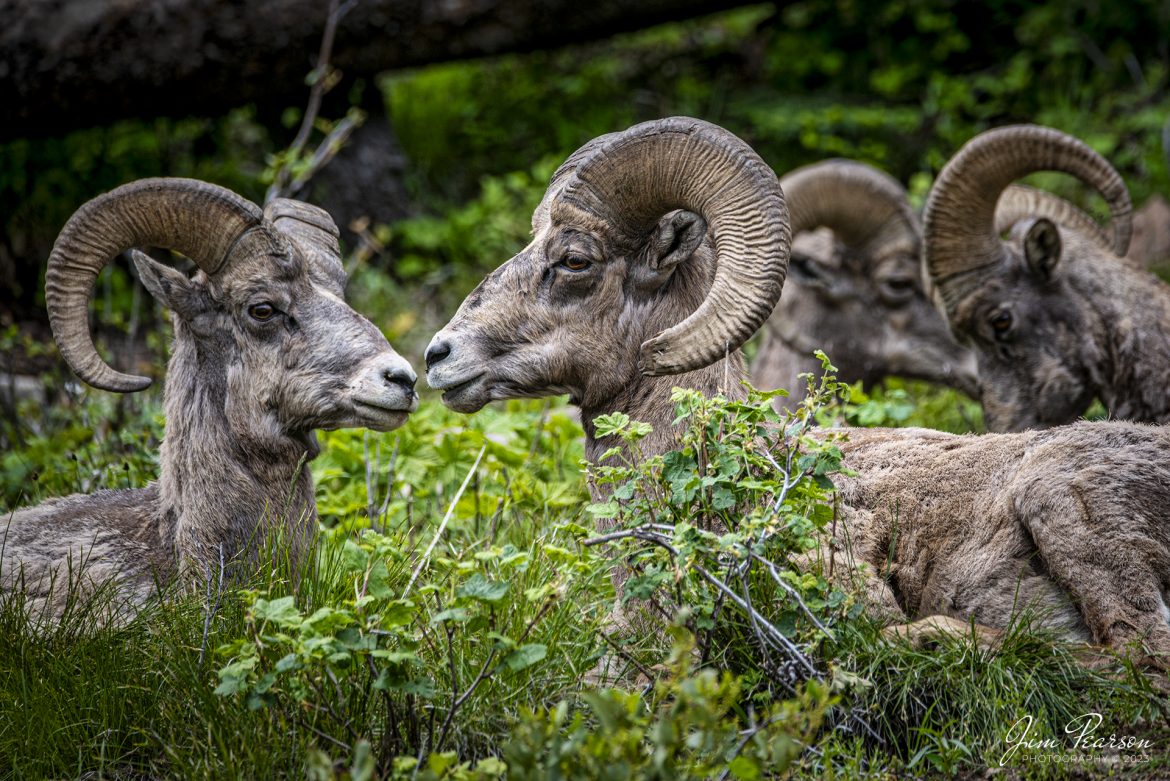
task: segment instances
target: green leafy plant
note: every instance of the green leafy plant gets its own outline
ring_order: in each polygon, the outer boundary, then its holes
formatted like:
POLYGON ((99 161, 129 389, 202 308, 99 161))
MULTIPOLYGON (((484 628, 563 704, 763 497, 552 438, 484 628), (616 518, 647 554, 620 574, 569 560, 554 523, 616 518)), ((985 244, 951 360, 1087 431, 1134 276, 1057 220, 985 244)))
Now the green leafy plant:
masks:
POLYGON ((585 708, 574 708, 567 702, 523 717, 502 752, 511 779, 600 778, 679 779, 760 779, 781 774, 816 739, 826 708, 834 701, 827 688, 811 681, 790 699, 745 707, 744 680, 727 671, 693 670, 694 637, 684 629, 672 626, 673 644, 667 672, 645 696, 608 688, 584 694, 585 708))
MULTIPOLYGON (((597 435, 615 443, 589 471, 590 479, 610 497, 586 508, 610 530, 587 544, 622 542, 629 574, 624 583, 624 601, 633 609, 660 620, 680 620, 696 636, 700 659, 744 673, 754 689, 772 696, 792 695, 796 681, 828 678, 815 649, 831 633, 831 623, 859 612, 860 606, 822 567, 818 556, 834 518, 832 475, 842 469, 837 433, 811 430, 818 412, 847 388, 827 373, 818 379, 808 377, 808 395, 795 412, 780 415, 770 405, 775 394, 749 390, 747 401, 711 400, 694 391, 674 389, 679 429, 677 449, 648 458, 638 446, 650 428, 618 412, 595 420, 597 435)), ((832 369, 822 353, 823 367, 832 369)))
POLYGON ((248 708, 277 708, 338 747, 353 747, 366 739, 381 758, 405 752, 440 753, 455 739, 468 749, 466 709, 488 715, 486 704, 502 691, 553 681, 570 686, 573 673, 580 675, 596 654, 586 626, 603 612, 592 604, 606 569, 588 549, 573 554, 572 534, 554 531, 528 547, 485 545, 414 562, 404 553, 403 538, 340 524, 322 533, 319 577, 330 587, 311 601, 252 590, 245 592, 245 633, 216 652, 228 661, 219 669, 218 695, 242 697, 248 708), (560 660, 557 669, 538 670, 551 654, 560 660), (361 732, 354 724, 381 725, 361 732))

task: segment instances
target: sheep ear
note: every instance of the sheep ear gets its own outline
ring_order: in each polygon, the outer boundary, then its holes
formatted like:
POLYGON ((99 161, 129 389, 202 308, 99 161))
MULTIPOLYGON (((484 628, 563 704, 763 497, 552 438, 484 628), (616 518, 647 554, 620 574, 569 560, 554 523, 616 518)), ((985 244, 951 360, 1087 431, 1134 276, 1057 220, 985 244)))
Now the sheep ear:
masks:
POLYGON ((1052 221, 1046 218, 1039 218, 1028 229, 1023 242, 1025 258, 1033 274, 1046 281, 1051 278, 1059 261, 1062 249, 1062 244, 1058 229, 1052 221))
POLYGON ((662 272, 670 271, 679 264, 689 259, 699 247, 707 231, 707 223, 699 214, 684 210, 678 210, 667 214, 659 222, 650 240, 649 249, 649 264, 652 269, 662 272))
POLYGON ((153 297, 184 320, 190 321, 208 309, 208 302, 206 294, 202 286, 179 271, 156 261, 138 250, 131 250, 129 254, 143 284, 153 297))

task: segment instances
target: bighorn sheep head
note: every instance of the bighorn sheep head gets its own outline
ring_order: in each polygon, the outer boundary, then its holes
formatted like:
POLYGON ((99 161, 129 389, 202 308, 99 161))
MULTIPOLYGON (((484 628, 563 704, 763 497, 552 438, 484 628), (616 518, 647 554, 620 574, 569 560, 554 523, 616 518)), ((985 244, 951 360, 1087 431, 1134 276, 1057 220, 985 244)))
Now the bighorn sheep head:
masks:
POLYGON ((746 144, 720 127, 691 118, 673 118, 639 124, 623 132, 600 137, 574 152, 555 174, 534 216, 532 243, 483 280, 427 348, 428 383, 444 392, 443 401, 456 410, 472 412, 494 399, 569 393, 575 402, 588 406, 607 403, 637 376, 679 374, 710 365, 741 345, 767 318, 778 299, 786 271, 789 236, 784 196, 773 172, 746 144), (703 247, 709 231, 714 241, 703 247))
MULTIPOLYGON (((315 428, 364 427, 385 431, 399 426, 417 405, 412 368, 390 346, 378 329, 344 302, 345 274, 339 258, 337 227, 324 211, 299 201, 276 200, 263 210, 229 190, 202 182, 182 179, 149 179, 122 186, 85 204, 70 218, 54 246, 46 273, 47 309, 61 354, 80 378, 97 388, 120 392, 143 390, 150 379, 116 372, 97 355, 88 326, 88 299, 99 271, 121 252, 138 246, 172 249, 193 260, 200 270, 191 278, 138 252, 132 258, 148 291, 172 311, 176 333, 176 365, 197 366, 220 391, 207 404, 225 403, 229 421, 239 437, 303 436, 315 428), (177 361, 180 350, 193 351, 194 361, 177 361)), ((170 377, 168 385, 188 383, 188 378, 170 377)))
POLYGON ((921 277, 921 226, 904 189, 894 178, 866 164, 845 160, 828 160, 795 170, 780 179, 791 213, 793 244, 788 283, 790 288, 767 323, 765 339, 753 369, 753 380, 762 387, 792 387, 797 367, 787 367, 791 350, 808 357, 815 348, 824 349, 839 367, 842 380, 874 383, 891 374, 953 385, 974 396, 978 393, 974 356, 951 337, 945 321, 928 300, 921 277))
POLYGON ((1101 349, 1091 342, 1090 307, 1078 305, 1088 294, 1077 289, 1079 269, 1111 259, 1095 238, 1073 229, 1058 215, 1034 217, 1017 223, 1011 237, 1004 241, 997 232, 996 207, 1001 194, 1013 181, 1035 171, 1052 170, 1073 174, 1097 190, 1109 204, 1113 218, 1113 254, 1123 254, 1129 242, 1131 204, 1124 182, 1108 162, 1079 140, 1053 129, 1026 125, 990 130, 969 141, 944 167, 929 197, 924 214, 924 257, 935 301, 958 338, 971 344, 977 354, 985 419, 990 430, 1008 431, 1069 422, 1086 409, 1095 394, 1091 364, 1101 349))

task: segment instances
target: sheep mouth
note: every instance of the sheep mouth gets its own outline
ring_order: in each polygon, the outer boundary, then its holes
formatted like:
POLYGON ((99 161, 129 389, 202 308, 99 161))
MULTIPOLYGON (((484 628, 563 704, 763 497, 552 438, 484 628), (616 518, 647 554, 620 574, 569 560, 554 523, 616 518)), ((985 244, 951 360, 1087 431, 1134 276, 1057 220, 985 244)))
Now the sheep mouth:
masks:
POLYGON ((405 406, 380 400, 376 401, 359 399, 353 399, 353 406, 356 416, 362 427, 380 431, 387 431, 400 427, 417 406, 417 396, 413 396, 405 406))
POLYGON ((473 413, 485 406, 490 399, 484 374, 479 374, 470 378, 442 388, 442 402, 452 410, 465 413, 473 413))

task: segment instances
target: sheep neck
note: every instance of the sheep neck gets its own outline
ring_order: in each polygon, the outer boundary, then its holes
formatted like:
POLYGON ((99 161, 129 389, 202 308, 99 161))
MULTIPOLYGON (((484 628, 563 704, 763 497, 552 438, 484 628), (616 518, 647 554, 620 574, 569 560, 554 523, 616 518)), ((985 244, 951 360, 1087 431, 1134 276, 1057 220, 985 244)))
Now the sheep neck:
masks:
POLYGON ((1110 264, 1082 261, 1076 265, 1076 273, 1069 276, 1081 302, 1081 309, 1092 320, 1085 329, 1084 337, 1089 343, 1081 348, 1081 354, 1091 356, 1088 371, 1095 390, 1112 418, 1170 422, 1170 410, 1165 391, 1170 379, 1170 342, 1160 324, 1170 322, 1170 306, 1166 305, 1166 285, 1147 271, 1119 271, 1110 264))
POLYGON ((653 429, 652 433, 640 442, 642 453, 648 457, 664 453, 675 447, 677 432, 674 426, 675 406, 670 400, 672 388, 680 387, 698 390, 708 397, 719 395, 736 400, 746 399, 746 390, 742 384, 745 374, 744 361, 738 349, 726 358, 711 365, 685 374, 659 377, 650 377, 637 374, 614 396, 606 402, 582 407, 581 415, 586 437, 585 444, 586 459, 597 464, 605 451, 622 443, 612 437, 595 437, 594 419, 601 415, 614 412, 623 412, 633 420, 649 423, 653 429))
POLYGON ((305 548, 317 517, 312 478, 307 464, 319 451, 312 431, 297 437, 286 436, 268 421, 255 419, 263 413, 233 408, 228 391, 227 370, 222 357, 227 352, 213 349, 202 351, 181 333, 184 326, 176 322, 176 339, 164 395, 166 423, 161 452, 158 525, 161 544, 172 547, 180 571, 199 576, 214 572, 220 565, 244 560, 261 549, 271 534, 281 534, 281 546, 294 560, 305 548))

